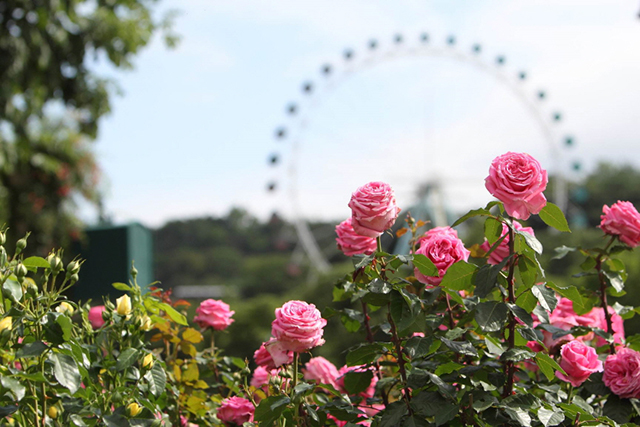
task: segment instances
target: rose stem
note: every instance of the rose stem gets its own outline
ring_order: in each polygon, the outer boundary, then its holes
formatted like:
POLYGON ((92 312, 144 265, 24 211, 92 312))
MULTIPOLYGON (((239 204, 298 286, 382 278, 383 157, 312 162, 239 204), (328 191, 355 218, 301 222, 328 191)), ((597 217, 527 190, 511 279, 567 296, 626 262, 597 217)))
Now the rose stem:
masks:
MULTIPOLYGON (((517 262, 517 258, 515 255, 515 235, 512 225, 509 228, 509 254, 512 258, 509 264, 509 268, 507 280, 508 290, 508 303, 514 304, 516 299, 515 297, 514 280, 515 267, 517 262)), ((515 367, 513 361, 505 361, 505 367, 506 383, 503 392, 503 397, 507 397, 512 394, 514 381, 515 367)), ((515 346, 515 332, 516 322, 513 313, 509 310, 507 328, 509 333, 508 342, 508 349, 513 349, 515 346)))
MULTIPOLYGON (((600 284, 600 292, 602 308, 603 308, 606 321, 607 328, 606 332, 613 335, 613 330, 611 316, 608 309, 608 304, 607 300, 606 287, 607 285, 605 275, 602 269, 602 259, 604 255, 615 240, 616 236, 612 236, 604 249, 602 253, 600 253, 596 259, 596 263, 595 268, 597 271, 600 284)), ((610 345, 610 354, 615 354, 615 347, 613 341, 610 345)))

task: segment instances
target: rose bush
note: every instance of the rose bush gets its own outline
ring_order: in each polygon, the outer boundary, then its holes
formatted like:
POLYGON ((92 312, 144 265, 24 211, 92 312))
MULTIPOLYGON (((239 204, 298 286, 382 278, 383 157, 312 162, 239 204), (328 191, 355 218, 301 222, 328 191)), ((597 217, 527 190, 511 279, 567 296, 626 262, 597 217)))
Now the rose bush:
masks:
POLYGON ((620 218, 621 201, 604 210, 606 216, 614 212, 601 228, 609 239, 599 248, 558 248, 557 260, 571 251, 585 257, 572 280, 588 279, 587 286, 560 286, 548 279, 539 258, 544 249, 532 230, 517 221, 537 212, 544 223, 561 231, 570 231, 559 207, 545 201, 546 172, 528 155, 509 153, 494 160, 486 186, 499 200, 467 213, 449 227, 418 231, 426 224, 409 216, 397 235, 411 232, 410 254, 398 255, 382 252, 379 235, 391 227, 399 212, 389 185, 373 182, 357 190, 352 199, 352 222, 377 244, 353 257, 354 269, 333 287, 334 305, 321 312, 311 303, 291 299, 274 311, 271 334, 253 353, 253 360, 226 356, 214 339, 232 323, 234 312, 225 301, 205 300, 189 323, 187 301, 173 300, 170 292, 154 288, 144 293, 137 285, 135 268, 130 284, 117 283, 113 286, 125 295, 96 307, 67 300, 64 293, 76 282, 83 262, 76 260, 64 266, 57 251, 46 258, 21 256, 26 239, 10 257, 0 244, 0 426, 222 426, 307 427, 367 425, 372 427, 483 426, 632 426, 640 423, 640 336, 626 333, 623 324, 640 310, 608 299, 623 295, 627 274, 616 254, 633 249, 632 220, 620 218), (329 317, 343 323, 354 339, 341 368, 314 352, 334 335, 324 333, 329 317), (465 244, 454 228, 472 218, 483 220, 484 240, 465 244))

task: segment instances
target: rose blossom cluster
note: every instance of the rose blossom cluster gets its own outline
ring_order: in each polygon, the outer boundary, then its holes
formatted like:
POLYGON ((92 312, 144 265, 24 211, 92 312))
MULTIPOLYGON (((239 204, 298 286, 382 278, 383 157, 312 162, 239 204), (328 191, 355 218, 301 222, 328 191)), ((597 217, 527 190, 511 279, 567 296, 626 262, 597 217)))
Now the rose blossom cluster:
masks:
POLYGON ((543 193, 546 188, 548 180, 547 173, 536 159, 525 153, 518 153, 508 152, 497 157, 492 161, 489 171, 489 175, 485 180, 485 186, 490 193, 503 203, 507 214, 516 219, 527 220, 531 214, 537 214, 545 207, 547 202, 543 193))
POLYGON ((609 355, 606 360, 604 365, 603 382, 612 392, 622 398, 640 398, 640 353, 626 347, 620 347, 615 354, 609 355))
POLYGON ((599 227, 608 235, 617 236, 619 240, 631 247, 637 247, 640 243, 640 215, 632 203, 625 201, 618 201, 610 207, 606 205, 603 206, 603 213, 599 227))
POLYGON ((362 254, 368 255, 376 251, 377 245, 376 239, 371 237, 361 235, 356 233, 352 225, 352 218, 348 218, 337 226, 336 227, 336 232, 337 236, 336 241, 339 250, 341 250, 346 256, 350 256, 362 254))
POLYGON ((231 311, 229 305, 220 300, 208 299, 202 302, 196 310, 196 315, 193 320, 204 330, 208 328, 211 328, 215 330, 224 330, 234 321, 232 317, 235 311, 231 311))
POLYGON ((434 264, 438 269, 439 277, 423 275, 416 267, 414 273, 416 279, 422 283, 429 285, 439 285, 448 268, 455 263, 462 260, 467 261, 471 252, 466 249, 463 242, 459 239, 456 231, 449 227, 437 227, 428 231, 419 241, 419 247, 416 251, 417 254, 421 254, 427 256, 434 264))

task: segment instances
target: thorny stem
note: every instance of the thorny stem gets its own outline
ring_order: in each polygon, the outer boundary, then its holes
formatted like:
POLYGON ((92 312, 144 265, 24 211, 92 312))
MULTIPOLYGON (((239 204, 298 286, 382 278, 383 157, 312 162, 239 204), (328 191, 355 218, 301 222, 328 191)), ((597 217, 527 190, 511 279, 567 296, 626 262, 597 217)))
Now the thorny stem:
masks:
MULTIPOLYGON (((606 288, 607 284, 604 272, 602 270, 602 260, 604 256, 609 248, 615 240, 616 236, 612 236, 611 238, 605 247, 602 253, 600 253, 596 259, 596 263, 595 268, 597 271, 600 284, 600 290, 601 302, 605 317, 606 321, 607 328, 606 332, 613 335, 613 330, 611 316, 608 305, 607 299, 606 288)), ((610 354, 615 354, 615 347, 613 341, 610 345, 610 354)))
POLYGON ((390 302, 388 305, 388 313, 387 317, 391 328, 392 341, 395 347, 398 366, 402 381, 404 393, 403 397, 406 403, 408 410, 409 414, 412 415, 413 411, 410 405, 411 397, 411 391, 407 384, 407 376, 406 372, 405 365, 404 355, 400 340, 397 333, 397 328, 391 314, 390 309, 390 302))
MULTIPOLYGON (((508 304, 514 304, 516 300, 515 295, 515 289, 514 276, 517 259, 514 248, 515 246, 515 234, 513 228, 509 226, 509 253, 512 257, 511 262, 510 260, 507 279, 508 293, 508 304)), ((513 389, 515 370, 515 366, 513 361, 506 361, 504 367, 506 379, 506 383, 503 392, 503 397, 511 396, 513 389)), ((507 329, 509 333, 508 340, 508 349, 513 349, 515 346, 515 338, 516 322, 515 317, 511 311, 509 311, 507 329)))
POLYGON ((452 309, 450 301, 450 297, 449 294, 445 294, 446 297, 447 309, 449 316, 450 330, 454 329, 455 325, 455 321, 453 315, 452 309))

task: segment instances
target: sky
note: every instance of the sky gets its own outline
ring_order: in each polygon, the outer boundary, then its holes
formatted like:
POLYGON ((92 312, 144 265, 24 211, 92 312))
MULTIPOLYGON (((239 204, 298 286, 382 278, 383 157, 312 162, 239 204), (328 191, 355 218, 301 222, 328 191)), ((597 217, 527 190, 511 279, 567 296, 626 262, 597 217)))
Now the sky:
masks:
MULTIPOLYGON (((134 59, 134 71, 116 71, 97 63, 96 71, 115 78, 123 93, 113 98, 112 113, 101 121, 95 148, 104 176, 105 208, 117 223, 137 221, 155 228, 170 220, 223 215, 236 205, 263 219, 276 212, 287 218, 341 220, 351 215, 347 204, 353 191, 368 181, 386 181, 395 189, 400 207, 413 204, 418 184, 436 184, 449 211, 460 212, 483 205, 493 198, 483 187, 491 159, 508 151, 527 151, 552 173, 560 171, 568 179, 578 179, 602 161, 640 165, 640 2, 609 0, 534 0, 527 2, 480 0, 379 0, 266 1, 161 0, 157 12, 178 11, 173 30, 182 38, 176 49, 167 49, 159 35, 134 59), (284 126, 286 138, 275 138, 275 131, 284 126), (296 115, 286 113, 291 102, 297 106, 296 115), (313 83, 310 94, 301 90, 306 82, 313 83), (280 161, 274 166, 267 160, 275 153, 280 161), (571 169, 574 161, 583 165, 579 173, 571 169), (323 65, 331 64, 331 74, 322 74, 323 65), (569 148, 563 141, 568 135, 575 143, 569 148), (269 182, 276 182, 276 191, 267 192, 269 182), (344 58, 345 49, 354 52, 350 61, 344 58), (504 64, 497 65, 496 57, 504 56, 504 64), (552 120, 556 111, 561 114, 561 121, 552 120), (369 49, 369 41, 376 40, 376 49, 369 49), (524 80, 517 79, 520 71, 527 72, 524 80), (473 53, 473 45, 480 44, 480 52, 473 53), (428 33, 428 43, 419 38, 428 33)), ((82 216, 95 222, 96 213, 85 206, 82 216)))

